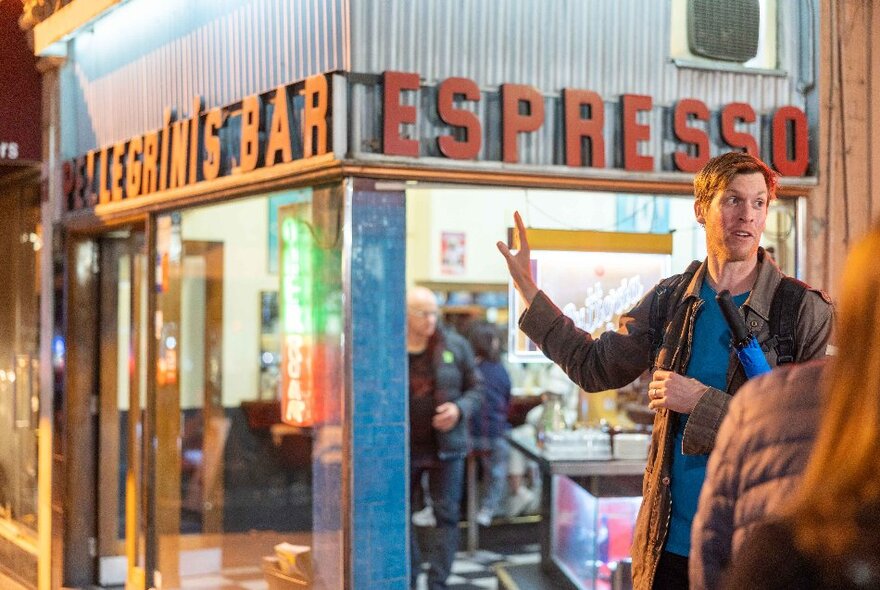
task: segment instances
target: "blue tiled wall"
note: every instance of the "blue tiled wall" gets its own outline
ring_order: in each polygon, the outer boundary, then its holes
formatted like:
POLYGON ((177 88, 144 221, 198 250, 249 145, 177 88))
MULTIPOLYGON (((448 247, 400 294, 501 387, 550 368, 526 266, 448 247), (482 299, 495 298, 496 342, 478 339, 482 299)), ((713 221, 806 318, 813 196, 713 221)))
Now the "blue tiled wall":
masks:
POLYGON ((407 589, 409 585, 409 550, 406 533, 408 517, 408 488, 407 401, 405 333, 405 199, 402 193, 355 191, 352 198, 351 298, 353 331, 352 454, 352 533, 353 589, 407 589))

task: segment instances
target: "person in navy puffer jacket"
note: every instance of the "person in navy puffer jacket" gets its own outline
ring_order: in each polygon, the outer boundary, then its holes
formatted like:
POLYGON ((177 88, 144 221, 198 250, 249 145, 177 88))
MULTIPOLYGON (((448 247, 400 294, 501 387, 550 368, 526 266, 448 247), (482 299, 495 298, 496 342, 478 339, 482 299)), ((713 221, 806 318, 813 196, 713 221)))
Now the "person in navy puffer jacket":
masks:
POLYGON ((477 514, 477 522, 485 527, 489 525, 507 491, 507 468, 510 449, 509 444, 505 437, 510 428, 507 418, 511 395, 511 383, 509 375, 500 359, 501 347, 500 337, 495 326, 486 322, 479 322, 472 326, 468 334, 470 343, 474 351, 479 369, 484 378, 485 398, 480 410, 473 415, 470 424, 475 450, 482 451, 480 459, 484 483, 480 501, 480 508, 477 514))

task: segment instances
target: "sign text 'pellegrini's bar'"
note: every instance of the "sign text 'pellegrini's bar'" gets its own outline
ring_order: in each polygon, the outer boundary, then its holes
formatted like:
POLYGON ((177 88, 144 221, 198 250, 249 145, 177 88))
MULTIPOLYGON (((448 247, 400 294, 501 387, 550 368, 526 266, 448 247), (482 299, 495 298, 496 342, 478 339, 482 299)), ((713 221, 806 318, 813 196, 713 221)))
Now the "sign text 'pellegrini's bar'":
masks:
POLYGON ((194 99, 190 118, 176 119, 173 109, 165 109, 163 128, 85 154, 64 164, 64 192, 69 210, 94 207, 95 205, 139 198, 231 174, 242 174, 264 167, 327 153, 330 119, 328 76, 318 75, 276 89, 263 95, 248 96, 236 104, 203 111, 201 96, 194 99))
MULTIPOLYGON (((594 91, 564 87, 557 98, 547 98, 531 85, 501 84, 491 105, 499 110, 491 129, 478 113, 477 104, 489 94, 469 78, 450 77, 432 86, 423 85, 417 73, 387 71, 373 78, 381 99, 354 104, 353 81, 348 83, 348 109, 360 109, 360 120, 382 121, 379 127, 368 125, 358 146, 348 148, 378 155, 418 158, 436 156, 455 161, 498 161, 508 164, 523 163, 518 146, 519 137, 546 128, 554 130, 550 152, 561 154, 550 166, 559 169, 606 168, 606 137, 610 133, 618 159, 610 164, 635 173, 656 171, 655 156, 640 153, 639 146, 659 131, 639 120, 656 109, 651 95, 624 94, 619 97, 613 126, 606 123, 606 102, 594 91), (428 137, 426 120, 438 123, 447 130, 428 137), (554 117, 546 117, 546 100, 559 100, 554 117), (431 113, 420 113, 418 105, 430 104, 431 113), (369 137, 371 129, 377 129, 381 137, 369 137), (428 92, 428 102, 417 95, 428 92)), ((165 109, 162 128, 95 150, 64 164, 64 192, 69 210, 146 197, 176 188, 328 153, 331 149, 346 152, 345 146, 331 146, 332 116, 345 116, 349 113, 332 113, 331 74, 313 76, 260 95, 251 95, 234 104, 204 111, 201 97, 195 97, 189 118, 177 118, 172 108, 165 109)), ((761 157, 757 138, 742 127, 758 122, 761 137, 769 139, 768 162, 784 176, 803 177, 809 169, 809 132, 806 114, 798 107, 785 105, 766 116, 759 116, 751 105, 741 102, 725 104, 714 114, 703 101, 684 97, 671 106, 662 134, 676 145, 666 165, 679 172, 694 173, 709 160, 711 143, 723 149, 742 150, 761 157)))

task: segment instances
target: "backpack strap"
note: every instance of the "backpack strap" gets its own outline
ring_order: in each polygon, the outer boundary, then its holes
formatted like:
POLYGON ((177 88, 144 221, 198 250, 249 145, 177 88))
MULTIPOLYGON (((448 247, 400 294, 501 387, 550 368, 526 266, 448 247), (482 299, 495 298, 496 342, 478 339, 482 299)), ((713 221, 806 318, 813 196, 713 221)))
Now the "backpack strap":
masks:
POLYGON ((652 341, 651 352, 651 365, 654 365, 663 342, 668 321, 668 312, 671 307, 677 306, 689 284, 700 265, 700 261, 694 260, 683 273, 661 280, 655 289, 656 293, 651 306, 649 320, 652 341))
POLYGON ((777 287, 772 300, 770 309, 769 328, 772 341, 777 353, 777 366, 795 362, 795 351, 797 319, 801 303, 809 287, 804 283, 792 277, 784 276, 777 287))

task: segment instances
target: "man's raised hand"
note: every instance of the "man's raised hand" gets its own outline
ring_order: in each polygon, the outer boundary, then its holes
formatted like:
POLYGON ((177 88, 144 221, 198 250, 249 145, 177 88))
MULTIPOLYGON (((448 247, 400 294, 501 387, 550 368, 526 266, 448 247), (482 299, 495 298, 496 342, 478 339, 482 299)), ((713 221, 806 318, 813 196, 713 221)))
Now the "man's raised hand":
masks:
POLYGON ((530 250, 526 234, 526 229, 518 211, 513 214, 520 247, 514 255, 505 243, 500 241, 496 244, 500 252, 504 256, 515 287, 528 304, 532 302, 539 290, 531 275, 530 250))

